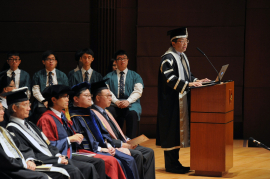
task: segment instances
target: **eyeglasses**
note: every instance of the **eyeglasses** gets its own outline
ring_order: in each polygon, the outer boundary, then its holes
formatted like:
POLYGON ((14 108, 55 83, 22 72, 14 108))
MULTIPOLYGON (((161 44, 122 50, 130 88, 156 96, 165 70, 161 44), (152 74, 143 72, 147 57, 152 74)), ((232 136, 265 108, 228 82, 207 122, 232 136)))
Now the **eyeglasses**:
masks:
POLYGON ((55 58, 49 59, 51 58, 47 58, 46 61, 55 61, 56 59, 55 58))
POLYGON ((10 86, 12 85, 8 86, 8 87, 12 87, 13 88, 17 86, 10 86))
POLYGON ((20 59, 18 58, 14 59, 12 58, 7 59, 10 61, 18 62, 20 59))
POLYGON ((125 61, 129 58, 126 57, 124 58, 117 58, 117 61, 125 61))
POLYGON ((83 95, 84 97, 89 98, 91 97, 92 99, 93 95, 83 95))
POLYGON ((188 45, 189 41, 190 40, 182 40, 180 41, 176 41, 178 42, 182 44, 183 44, 187 43, 188 45))
POLYGON ((61 98, 69 98, 69 95, 65 95, 67 96, 61 96, 61 98))
POLYGON ((100 96, 105 96, 106 98, 110 98, 108 97, 112 98, 112 97, 111 93, 110 95, 97 95, 100 96))
POLYGON ((27 104, 20 104, 20 106, 25 107, 31 107, 31 103, 27 104))
POLYGON ((0 107, 0 111, 5 111, 5 108, 4 107, 0 107))

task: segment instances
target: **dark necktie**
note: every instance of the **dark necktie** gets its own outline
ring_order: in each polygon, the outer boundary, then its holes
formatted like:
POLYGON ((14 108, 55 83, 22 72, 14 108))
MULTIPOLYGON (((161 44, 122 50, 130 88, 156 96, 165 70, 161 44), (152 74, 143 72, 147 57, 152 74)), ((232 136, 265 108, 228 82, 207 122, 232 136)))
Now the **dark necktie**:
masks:
POLYGON ((120 91, 119 97, 121 100, 124 96, 124 72, 123 71, 119 73, 121 74, 120 78, 120 90, 119 93, 120 91))
POLYGON ((15 84, 15 72, 14 71, 10 74, 12 74, 11 78, 14 82, 15 84))
POLYGON ((186 62, 184 58, 183 54, 180 54, 182 64, 186 72, 188 78, 189 80, 189 73, 186 62))
POLYGON ((110 120, 105 110, 103 112, 104 117, 109 121, 110 121, 110 120))
POLYGON ((85 77, 84 82, 88 82, 89 81, 88 76, 89 72, 88 74, 88 71, 85 72, 85 77))
POLYGON ((52 86, 53 85, 52 72, 49 72, 49 86, 52 86))

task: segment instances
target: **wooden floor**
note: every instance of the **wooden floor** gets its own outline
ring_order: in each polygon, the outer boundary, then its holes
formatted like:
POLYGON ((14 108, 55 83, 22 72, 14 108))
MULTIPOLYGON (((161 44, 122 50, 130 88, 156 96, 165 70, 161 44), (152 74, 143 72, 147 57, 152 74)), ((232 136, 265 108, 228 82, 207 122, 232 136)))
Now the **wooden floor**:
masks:
MULTIPOLYGON (((234 140, 234 145, 233 166, 226 175, 223 176, 223 178, 244 179, 270 179, 270 151, 263 148, 251 147, 243 147, 245 145, 243 140, 234 140)), ((221 178, 219 177, 210 177, 194 176, 194 171, 187 174, 174 174, 165 172, 164 163, 164 156, 162 148, 157 148, 155 144, 155 139, 151 139, 141 145, 143 146, 151 148, 155 151, 155 161, 156 175, 156 179, 208 179, 221 178)), ((185 166, 190 166, 190 148, 184 148, 180 150, 180 162, 185 166)))

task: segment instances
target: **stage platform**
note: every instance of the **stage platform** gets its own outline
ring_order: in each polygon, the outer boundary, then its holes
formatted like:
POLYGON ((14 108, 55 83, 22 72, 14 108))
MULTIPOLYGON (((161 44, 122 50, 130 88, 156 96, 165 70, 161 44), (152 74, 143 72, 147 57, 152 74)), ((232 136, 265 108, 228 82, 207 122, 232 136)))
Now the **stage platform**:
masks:
MULTIPOLYGON (((164 165, 164 157, 163 150, 155 145, 155 139, 150 139, 149 141, 142 143, 142 147, 143 146, 151 148, 155 151, 155 161, 156 175, 156 179, 207 179, 222 178, 245 179, 270 179, 270 151, 263 148, 251 147, 247 147, 246 141, 240 140, 234 140, 233 163, 233 168, 231 168, 227 174, 222 177, 210 177, 194 176, 194 171, 187 174, 178 174, 166 173, 164 165)), ((190 166, 190 148, 182 148, 180 151, 180 159, 181 163, 185 166, 190 166)))

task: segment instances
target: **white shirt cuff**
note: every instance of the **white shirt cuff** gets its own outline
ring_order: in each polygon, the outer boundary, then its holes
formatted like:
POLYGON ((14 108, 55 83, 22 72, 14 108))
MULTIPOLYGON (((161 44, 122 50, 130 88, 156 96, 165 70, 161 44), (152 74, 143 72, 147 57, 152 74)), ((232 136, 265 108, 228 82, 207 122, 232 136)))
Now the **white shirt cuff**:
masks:
POLYGON ((71 143, 68 137, 67 136, 68 144, 71 145, 71 143))
POLYGON ((97 151, 100 152, 101 151, 101 147, 99 145, 97 151))

